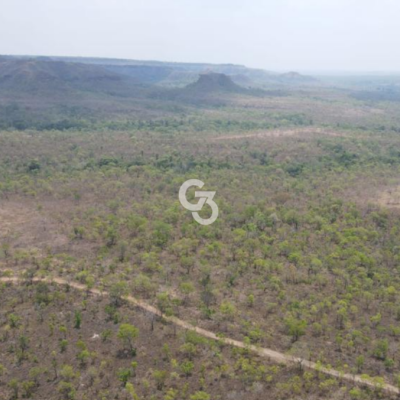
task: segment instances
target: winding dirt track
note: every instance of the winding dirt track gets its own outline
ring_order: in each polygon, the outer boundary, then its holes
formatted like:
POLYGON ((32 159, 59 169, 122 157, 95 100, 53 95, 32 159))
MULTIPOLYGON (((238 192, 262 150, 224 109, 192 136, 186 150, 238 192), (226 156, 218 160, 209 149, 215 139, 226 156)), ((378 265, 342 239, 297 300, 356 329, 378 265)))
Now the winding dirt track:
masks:
MULTIPOLYGON (((228 338, 224 338, 219 337, 213 332, 195 326, 176 317, 164 316, 161 311, 147 303, 132 296, 125 296, 124 299, 130 303, 146 311, 163 318, 165 320, 182 328, 195 332, 204 337, 219 341, 225 344, 241 348, 245 348, 260 356, 268 359, 276 363, 290 365, 296 364, 300 365, 304 368, 321 372, 339 379, 348 381, 355 384, 367 386, 373 388, 380 388, 390 394, 400 394, 400 390, 396 387, 386 383, 381 385, 357 375, 345 374, 333 369, 330 369, 319 366, 315 363, 304 359, 291 356, 266 348, 262 348, 251 345, 247 345, 243 342, 228 338)), ((89 290, 85 285, 55 277, 51 278, 41 278, 35 277, 29 281, 38 282, 56 283, 60 285, 68 285, 73 288, 91 293, 97 295, 108 295, 108 292, 93 288, 89 290)), ((7 282, 16 283, 27 282, 27 280, 19 277, 0 277, 0 282, 7 282)))

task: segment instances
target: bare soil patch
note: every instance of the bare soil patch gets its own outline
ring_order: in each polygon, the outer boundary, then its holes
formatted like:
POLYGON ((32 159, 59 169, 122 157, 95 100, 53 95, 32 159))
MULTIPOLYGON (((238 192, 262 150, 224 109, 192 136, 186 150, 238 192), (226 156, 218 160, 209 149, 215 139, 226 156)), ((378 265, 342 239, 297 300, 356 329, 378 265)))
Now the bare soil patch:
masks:
POLYGON ((398 187, 392 187, 381 191, 378 195, 375 202, 381 206, 393 209, 400 209, 400 186, 396 186, 398 187))
POLYGON ((39 207, 34 201, 30 202, 14 201, 4 201, 0 203, 0 242, 7 243, 14 249, 35 249, 42 250, 49 248, 56 252, 62 249, 68 242, 68 237, 60 231, 56 221, 50 216, 48 212, 42 212, 39 207))

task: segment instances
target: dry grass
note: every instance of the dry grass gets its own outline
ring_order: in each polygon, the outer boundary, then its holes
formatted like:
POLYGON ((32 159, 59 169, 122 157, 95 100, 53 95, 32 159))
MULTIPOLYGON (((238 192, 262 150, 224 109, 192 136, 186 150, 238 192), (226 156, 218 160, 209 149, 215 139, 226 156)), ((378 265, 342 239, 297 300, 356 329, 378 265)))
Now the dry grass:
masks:
POLYGON ((60 231, 60 227, 56 221, 47 213, 42 213, 34 202, 23 201, 5 201, 0 204, 0 241, 8 243, 13 249, 35 250, 41 253, 49 249, 55 252, 59 251, 68 244, 69 240, 67 236, 60 231))
POLYGON ((381 206, 394 209, 400 209, 400 186, 396 186, 398 187, 393 187, 386 189, 382 191, 377 195, 376 202, 378 204, 381 206))

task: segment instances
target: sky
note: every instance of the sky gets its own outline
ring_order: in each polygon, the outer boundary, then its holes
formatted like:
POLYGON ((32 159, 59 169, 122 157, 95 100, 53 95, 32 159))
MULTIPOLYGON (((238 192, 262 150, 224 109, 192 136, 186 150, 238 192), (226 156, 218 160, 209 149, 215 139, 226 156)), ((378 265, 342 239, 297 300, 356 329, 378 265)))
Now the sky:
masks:
POLYGON ((187 62, 232 63, 274 71, 325 72, 338 71, 361 72, 400 72, 400 0, 392 0, 62 0, 0 0, 0 54, 48 55, 67 56, 88 56, 148 60, 187 62))

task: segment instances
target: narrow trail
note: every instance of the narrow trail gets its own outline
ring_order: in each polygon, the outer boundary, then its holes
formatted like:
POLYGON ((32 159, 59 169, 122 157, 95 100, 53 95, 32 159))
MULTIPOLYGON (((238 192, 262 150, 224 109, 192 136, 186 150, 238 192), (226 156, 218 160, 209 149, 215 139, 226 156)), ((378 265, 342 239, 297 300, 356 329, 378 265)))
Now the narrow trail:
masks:
MULTIPOLYGON (((304 359, 291 356, 266 348, 262 348, 251 345, 247 345, 243 342, 228 338, 218 336, 213 332, 195 326, 176 317, 170 316, 166 316, 158 309, 147 303, 132 296, 124 296, 124 299, 130 303, 146 311, 163 318, 165 320, 182 328, 195 332, 204 337, 219 341, 227 345, 248 349, 259 356, 280 364, 291 365, 295 364, 300 365, 304 368, 317 371, 355 384, 367 386, 373 388, 380 388, 390 394, 400 394, 400 390, 396 387, 386 383, 381 385, 357 375, 345 373, 332 369, 322 367, 313 362, 304 359)), ((0 282, 19 283, 28 281, 54 283, 61 285, 68 285, 75 289, 85 291, 97 295, 108 295, 108 292, 94 288, 88 289, 85 285, 57 277, 49 278, 41 278, 35 277, 29 280, 17 277, 0 277, 0 282)))

